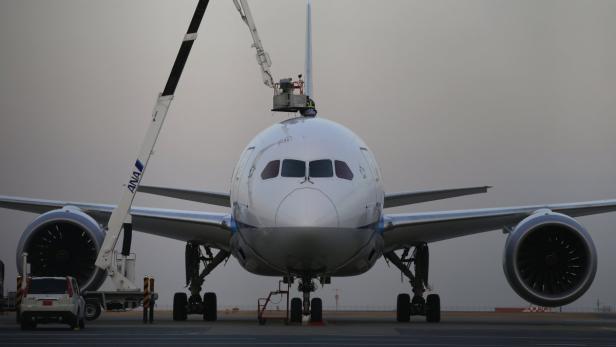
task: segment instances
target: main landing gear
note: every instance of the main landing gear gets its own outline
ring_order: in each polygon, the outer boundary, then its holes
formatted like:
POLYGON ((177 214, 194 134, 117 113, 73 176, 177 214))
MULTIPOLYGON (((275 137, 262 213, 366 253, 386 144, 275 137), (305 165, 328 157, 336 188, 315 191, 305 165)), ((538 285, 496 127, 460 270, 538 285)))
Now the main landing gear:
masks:
POLYGON ((303 293, 303 300, 297 297, 291 299, 290 308, 290 315, 289 320, 293 323, 301 323, 303 315, 310 316, 310 322, 322 322, 322 302, 321 298, 314 298, 310 299, 310 293, 315 291, 316 287, 314 282, 311 277, 302 277, 297 289, 303 293))
POLYGON ((203 315, 203 320, 208 321, 217 321, 217 298, 215 293, 207 292, 201 297, 200 293, 206 276, 218 265, 230 256, 228 252, 221 250, 214 256, 210 248, 206 246, 190 242, 186 246, 185 256, 186 272, 186 283, 189 288, 190 296, 183 292, 174 293, 173 308, 173 321, 182 321, 186 320, 189 314, 199 314, 203 315), (199 273, 201 262, 204 266, 203 270, 199 273))
POLYGON ((399 294, 397 298, 396 315, 398 322, 409 322, 411 316, 418 315, 426 317, 426 321, 430 323, 435 323, 440 322, 440 297, 436 294, 430 294, 424 300, 424 295, 428 281, 429 253, 427 244, 423 243, 413 247, 413 252, 409 257, 410 248, 405 248, 401 256, 393 252, 384 254, 385 258, 397 267, 409 280, 412 287, 413 297, 406 293, 399 294), (414 274, 411 270, 411 265, 414 265, 414 274))

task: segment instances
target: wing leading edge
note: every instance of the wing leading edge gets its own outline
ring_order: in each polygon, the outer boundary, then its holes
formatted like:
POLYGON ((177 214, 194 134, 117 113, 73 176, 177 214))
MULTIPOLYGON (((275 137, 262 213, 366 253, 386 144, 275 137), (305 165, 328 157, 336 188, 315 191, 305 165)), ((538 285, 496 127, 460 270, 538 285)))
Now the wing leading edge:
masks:
POLYGON ((535 205, 515 207, 466 210, 386 215, 384 237, 386 250, 393 250, 423 242, 428 243, 510 227, 537 211, 542 209, 546 209, 573 217, 590 215, 616 211, 616 199, 595 201, 545 205, 535 205))
POLYGON ((174 198, 184 200, 226 207, 230 207, 230 194, 226 193, 212 192, 208 191, 192 190, 162 187, 140 185, 138 188, 138 192, 174 198))
MULTIPOLYGON (((231 235, 230 222, 230 215, 223 213, 209 213, 194 211, 186 211, 165 209, 134 207, 130 211, 134 230, 146 233, 183 241, 199 241, 220 249, 228 250, 231 235)), ((0 208, 31 212, 40 214, 66 206, 73 206, 80 209, 92 217, 102 225, 106 224, 115 206, 113 205, 58 201, 5 196, 0 196, 0 208)))
POLYGON ((492 186, 481 186, 477 187, 459 188, 449 189, 433 190, 410 192, 387 194, 384 199, 384 208, 388 208, 414 204, 438 200, 462 196, 485 193, 492 186))

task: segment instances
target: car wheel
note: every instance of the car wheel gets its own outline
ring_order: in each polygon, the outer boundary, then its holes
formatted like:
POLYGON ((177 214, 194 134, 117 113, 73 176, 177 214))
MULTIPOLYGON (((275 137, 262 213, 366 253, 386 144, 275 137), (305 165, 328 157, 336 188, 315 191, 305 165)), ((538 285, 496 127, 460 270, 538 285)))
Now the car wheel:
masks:
POLYGON ((95 299, 88 299, 90 300, 86 300, 85 309, 85 318, 86 320, 91 321, 96 320, 101 314, 101 306, 99 300, 95 299))

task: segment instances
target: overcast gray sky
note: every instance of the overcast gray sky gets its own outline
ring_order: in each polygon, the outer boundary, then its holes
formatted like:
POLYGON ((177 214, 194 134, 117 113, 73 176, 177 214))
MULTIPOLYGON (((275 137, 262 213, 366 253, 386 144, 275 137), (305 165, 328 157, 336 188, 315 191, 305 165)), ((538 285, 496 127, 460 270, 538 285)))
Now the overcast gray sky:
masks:
MULTIPOLYGON (((457 209, 616 198, 616 1, 501 1, 313 0, 315 96, 320 115, 351 128, 373 149, 381 166, 388 192, 488 184, 495 186, 488 194, 395 209, 390 212, 457 209)), ((0 0, 0 194, 115 204, 146 129, 154 101, 163 87, 197 1, 0 0)), ((228 191, 230 174, 243 147, 259 131, 284 118, 271 113, 271 91, 261 84, 249 33, 230 0, 212 0, 143 183, 188 188, 228 191)), ((507 306, 524 304, 506 283, 501 264, 505 236, 500 231, 432 244, 431 282, 445 306, 507 306)), ((303 71, 305 2, 301 0, 250 1, 263 41, 272 59, 276 78, 295 76, 303 71)), ((318 291, 325 305, 333 305, 335 287, 340 289, 342 306, 394 306, 396 294, 411 289, 398 272, 381 261, 367 275, 332 280, 332 284, 318 291)), ((169 305, 174 291, 182 290, 184 278, 183 243, 140 233, 134 239, 138 275, 155 275, 162 305, 169 305)), ((592 306, 597 299, 616 305, 615 213, 579 219, 593 236, 599 253, 599 267, 593 287, 572 306, 592 306)), ((251 306, 277 284, 278 279, 247 274, 234 259, 207 278, 207 290, 217 292, 220 306, 251 306)), ((15 247, 22 231, 36 215, 0 209, 0 258, 7 266, 7 283, 13 287, 15 247)), ((224 209, 153 197, 139 197, 137 205, 219 211, 224 209)))

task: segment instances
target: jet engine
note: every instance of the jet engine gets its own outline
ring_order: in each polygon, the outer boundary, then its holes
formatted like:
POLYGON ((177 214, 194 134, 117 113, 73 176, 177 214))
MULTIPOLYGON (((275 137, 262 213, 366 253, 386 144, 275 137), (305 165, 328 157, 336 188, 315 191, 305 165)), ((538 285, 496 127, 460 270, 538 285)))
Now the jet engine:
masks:
POLYGON ((509 235, 505 247, 503 266, 506 277, 510 285, 521 297, 534 304, 547 307, 556 307, 571 303, 585 293, 592 283, 597 269, 597 257, 595 248, 591 238, 585 229, 575 220, 568 216, 548 210, 540 210, 520 222, 509 235))
POLYGON ((25 230, 18 244, 16 257, 18 269, 21 273, 23 251, 28 253, 27 261, 31 264, 30 272, 34 276, 65 276, 69 275, 75 277, 81 290, 97 290, 102 284, 106 277, 106 273, 94 265, 99 251, 105 237, 105 233, 101 227, 92 217, 75 207, 69 206, 45 213, 36 218, 25 230))

